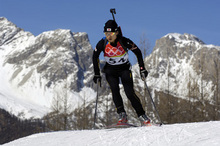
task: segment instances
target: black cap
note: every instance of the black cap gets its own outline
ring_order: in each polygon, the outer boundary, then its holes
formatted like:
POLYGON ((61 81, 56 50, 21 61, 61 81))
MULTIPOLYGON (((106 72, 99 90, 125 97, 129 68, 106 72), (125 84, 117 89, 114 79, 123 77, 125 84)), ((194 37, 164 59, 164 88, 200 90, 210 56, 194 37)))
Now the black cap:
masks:
POLYGON ((118 27, 117 23, 113 20, 108 20, 105 24, 104 28, 104 32, 116 32, 118 28, 118 27))

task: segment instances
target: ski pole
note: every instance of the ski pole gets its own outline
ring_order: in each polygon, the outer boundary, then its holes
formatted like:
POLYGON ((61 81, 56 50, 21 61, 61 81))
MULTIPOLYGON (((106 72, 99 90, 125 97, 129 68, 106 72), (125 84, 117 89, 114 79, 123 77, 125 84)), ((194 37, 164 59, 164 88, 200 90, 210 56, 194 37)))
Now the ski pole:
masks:
POLYGON ((95 127, 97 114, 97 110, 98 98, 98 93, 99 85, 101 88, 101 81, 99 78, 97 81, 97 91, 96 102, 95 107, 94 120, 93 129, 97 128, 95 127))
POLYGON ((157 109, 152 97, 146 82, 145 79, 146 79, 143 73, 142 77, 143 77, 142 81, 143 80, 145 84, 145 88, 146 88, 148 92, 153 106, 159 119, 160 123, 161 126, 163 123, 160 117, 157 109))

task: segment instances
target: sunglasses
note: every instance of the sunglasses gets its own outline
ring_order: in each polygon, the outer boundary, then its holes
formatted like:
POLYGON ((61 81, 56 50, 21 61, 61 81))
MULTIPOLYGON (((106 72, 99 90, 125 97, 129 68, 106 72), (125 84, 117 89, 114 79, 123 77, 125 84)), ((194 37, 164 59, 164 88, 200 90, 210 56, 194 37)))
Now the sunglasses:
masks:
POLYGON ((104 32, 104 33, 108 38, 108 36, 112 36, 115 35, 115 32, 104 32))

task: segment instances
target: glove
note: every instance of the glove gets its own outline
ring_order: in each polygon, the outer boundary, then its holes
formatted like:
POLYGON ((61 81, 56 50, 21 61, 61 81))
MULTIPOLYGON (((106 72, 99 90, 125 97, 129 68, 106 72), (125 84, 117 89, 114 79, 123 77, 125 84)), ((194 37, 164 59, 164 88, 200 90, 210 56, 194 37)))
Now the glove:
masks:
POLYGON ((101 86, 101 76, 99 75, 95 75, 93 78, 94 83, 97 84, 98 81, 100 84, 100 88, 101 86))
POLYGON ((140 72, 141 80, 142 78, 143 82, 148 75, 148 72, 145 68, 141 67, 140 72))

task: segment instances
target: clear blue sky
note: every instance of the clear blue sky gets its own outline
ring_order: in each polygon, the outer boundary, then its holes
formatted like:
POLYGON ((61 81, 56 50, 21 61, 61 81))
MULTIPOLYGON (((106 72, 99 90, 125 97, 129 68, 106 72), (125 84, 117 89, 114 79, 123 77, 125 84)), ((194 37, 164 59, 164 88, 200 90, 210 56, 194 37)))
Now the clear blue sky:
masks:
POLYGON ((197 36, 207 44, 211 44, 220 46, 220 0, 0 0, 0 17, 5 17, 10 21, 14 23, 19 27, 34 34, 36 36, 45 31, 53 30, 61 28, 62 29, 69 29, 73 32, 87 32, 89 36, 90 42, 94 49, 96 44, 104 35, 103 30, 104 23, 109 19, 113 19, 110 12, 110 8, 116 8, 116 21, 122 27, 123 35, 134 41, 139 46, 140 38, 144 32, 146 37, 149 41, 153 49, 156 40, 169 33, 189 33, 197 36))

